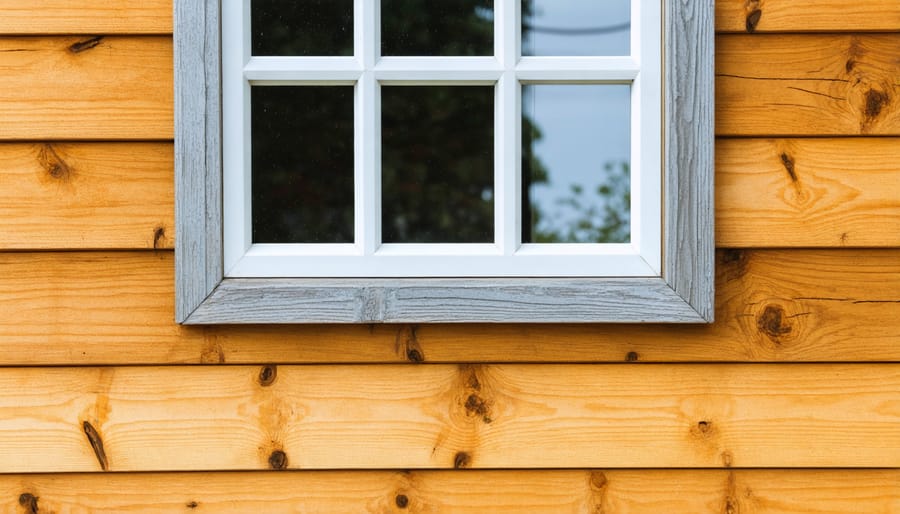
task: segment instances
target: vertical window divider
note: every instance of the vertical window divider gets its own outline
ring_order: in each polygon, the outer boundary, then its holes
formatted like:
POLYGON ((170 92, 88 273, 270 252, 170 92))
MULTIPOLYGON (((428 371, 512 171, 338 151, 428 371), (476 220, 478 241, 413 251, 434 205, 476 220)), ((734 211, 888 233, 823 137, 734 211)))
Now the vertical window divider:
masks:
POLYGON ((363 71, 356 85, 357 94, 355 143, 356 161, 355 176, 356 180, 355 195, 355 239, 363 255, 370 256, 374 254, 380 243, 381 211, 380 148, 380 90, 374 74, 374 69, 378 56, 379 28, 378 3, 370 0, 354 0, 354 46, 356 59, 361 62, 363 71))
POLYGON ((513 255, 521 243, 521 195, 519 191, 521 182, 519 157, 521 105, 519 99, 519 87, 516 75, 516 68, 518 60, 518 26, 520 18, 520 0, 495 0, 495 57, 503 70, 495 91, 495 242, 504 255, 513 255))

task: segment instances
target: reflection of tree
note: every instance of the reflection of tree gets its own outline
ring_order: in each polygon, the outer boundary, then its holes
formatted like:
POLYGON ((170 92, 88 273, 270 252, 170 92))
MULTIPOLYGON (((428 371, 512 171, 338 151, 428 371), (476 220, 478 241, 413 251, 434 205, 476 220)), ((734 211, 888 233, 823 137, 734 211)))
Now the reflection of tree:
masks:
POLYGON ((568 196, 556 199, 556 209, 552 212, 546 212, 536 204, 532 204, 531 214, 534 227, 532 241, 538 243, 555 243, 566 242, 589 243, 622 243, 630 241, 630 165, 626 162, 613 163, 609 162, 603 165, 605 181, 592 192, 587 190, 580 184, 570 184, 568 196))
MULTIPOLYGON (((488 87, 453 86, 383 86, 382 91, 383 147, 382 151, 383 231, 386 240, 413 242, 484 242, 493 239, 493 128, 494 96, 488 87), (420 92, 435 87, 431 93, 420 92)), ((260 242, 335 242, 352 240, 353 155, 352 98, 347 93, 328 94, 328 86, 278 87, 279 93, 254 99, 252 155, 253 163, 252 189, 254 241, 260 242)), ((564 217, 529 204, 530 186, 549 183, 551 173, 534 153, 533 145, 542 135, 529 118, 523 116, 523 240, 539 242, 591 241, 610 242, 628 239, 628 163, 608 167, 609 180, 598 192, 574 187, 558 206, 564 217), (595 193, 603 199, 598 208, 595 193)), ((397 55, 491 55, 493 46, 492 0, 381 0, 383 33, 403 36, 384 41, 383 53, 397 55)), ((255 53, 273 55, 347 55, 352 53, 352 0, 253 1, 253 47, 255 53)), ((522 1, 523 18, 532 16, 532 0, 522 1)))

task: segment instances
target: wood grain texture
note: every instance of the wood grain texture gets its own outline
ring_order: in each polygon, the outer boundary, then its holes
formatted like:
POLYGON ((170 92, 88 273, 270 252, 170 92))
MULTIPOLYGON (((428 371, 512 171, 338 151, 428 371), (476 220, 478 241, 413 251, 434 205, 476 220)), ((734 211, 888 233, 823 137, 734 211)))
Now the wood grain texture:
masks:
POLYGON ((0 38, 0 125, 0 140, 46 140, 63 139, 96 140, 143 139, 156 140, 172 138, 172 43, 169 37, 81 37, 0 38))
POLYGON ((0 365, 171 363, 360 362, 636 362, 747 361, 900 361, 900 250, 730 250, 719 252, 717 266, 717 322, 710 326, 639 325, 392 325, 339 326, 335 325, 186 327, 173 324, 173 261, 171 252, 0 253, 0 365))
POLYGON ((175 239, 173 206, 172 149, 171 144, 137 143, 96 143, 80 144, 58 143, 36 143, 32 144, 0 143, 0 219, 4 220, 0 238, 0 248, 5 250, 94 248, 113 249, 163 249, 172 247, 175 239))
POLYGON ((716 26, 718 31, 727 32, 839 32, 896 31, 900 30, 900 4, 893 0, 869 0, 857 2, 849 2, 845 0, 716 0, 716 26))
POLYGON ((665 4, 664 85, 664 177, 663 276, 671 288, 707 322, 714 320, 714 264, 715 256, 714 223, 714 124, 715 120, 714 63, 715 59, 714 2, 710 0, 670 0, 665 4))
POLYGON ((74 368, 0 368, 0 412, 0 468, 7 472, 127 471, 420 468, 540 468, 889 467, 900 461, 900 364, 742 364, 554 365, 550 364, 439 365, 261 366, 74 368))
POLYGON ((805 35, 725 35, 717 37, 716 100, 716 130, 719 135, 746 136, 899 135, 900 131, 900 64, 896 58, 900 48, 900 33, 889 34, 805 35))
POLYGON ((656 278, 597 279, 591 278, 465 278, 455 279, 425 278, 386 279, 224 279, 185 322, 191 324, 354 323, 533 323, 537 322, 582 323, 614 322, 633 323, 647 322, 696 323, 706 321, 663 280, 656 278))
POLYGON ((820 139, 721 139, 717 146, 717 181, 716 198, 717 244, 726 247, 896 247, 900 246, 900 139, 893 138, 820 139))
POLYGON ((174 0, 175 148, 175 204, 178 239, 176 246, 176 290, 175 319, 181 324, 198 308, 224 277, 222 230, 222 161, 220 19, 219 0, 174 0))
POLYGON ((0 35, 97 34, 111 35, 116 34, 167 34, 172 32, 172 0, 117 0, 113 2, 102 2, 87 0, 29 0, 25 2, 18 0, 0 0, 0 35))
MULTIPOLYGON (((721 247, 899 247, 900 241, 900 182, 897 178, 900 159, 900 140, 891 138, 749 139, 722 138, 717 141, 716 204, 717 244, 721 247), (789 168, 798 179, 793 181, 789 168)), ((49 143, 56 155, 41 144, 0 144, 0 217, 7 220, 6 231, 0 232, 0 246, 16 250, 114 248, 131 249, 162 248, 174 246, 172 144, 118 143, 49 143), (157 237, 157 228, 164 228, 164 233, 157 237)))
POLYGON ((896 470, 636 470, 492 471, 471 470, 464 472, 426 471, 314 472, 253 472, 221 473, 21 475, 0 475, 0 512, 22 512, 21 498, 28 506, 34 500, 40 512, 117 512, 133 514, 165 512, 215 512, 220 514, 258 512, 453 513, 462 514, 501 513, 516 514, 595 514, 599 512, 626 512, 630 514, 721 514, 731 506, 732 512, 755 514, 887 514, 900 510, 900 473, 896 470))

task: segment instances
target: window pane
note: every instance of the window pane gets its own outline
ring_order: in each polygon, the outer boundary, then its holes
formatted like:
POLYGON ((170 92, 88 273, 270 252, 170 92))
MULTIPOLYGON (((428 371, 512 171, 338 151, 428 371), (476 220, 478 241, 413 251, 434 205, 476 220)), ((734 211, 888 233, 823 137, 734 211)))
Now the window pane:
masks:
POLYGON ((484 56, 493 55, 493 0, 381 0, 382 40, 381 45, 382 55, 389 56, 484 56))
POLYGON ((382 240, 387 243, 484 243, 494 241, 493 186, 493 114, 494 88, 485 86, 400 86, 382 88, 382 240))
POLYGON ((522 0, 522 54, 528 56, 581 56, 626 55, 630 54, 630 0, 522 0))
POLYGON ((353 86, 251 87, 252 167, 252 239, 254 243, 352 243, 354 239, 354 91, 353 86))
POLYGON ((353 0, 251 0, 251 12, 252 54, 262 56, 346 56, 353 55, 353 0))
POLYGON ((630 240, 630 85, 525 85, 523 89, 522 151, 523 163, 523 243, 624 243, 630 240))

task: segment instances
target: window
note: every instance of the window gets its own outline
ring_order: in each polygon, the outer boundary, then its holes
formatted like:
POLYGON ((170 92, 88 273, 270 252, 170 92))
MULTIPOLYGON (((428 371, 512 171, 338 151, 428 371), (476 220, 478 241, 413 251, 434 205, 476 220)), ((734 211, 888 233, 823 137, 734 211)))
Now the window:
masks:
POLYGON ((712 231, 712 3, 675 0, 464 0, 311 0, 288 2, 253 0, 176 0, 176 244, 177 320, 189 323, 329 322, 700 322, 712 319, 713 236, 712 231))

